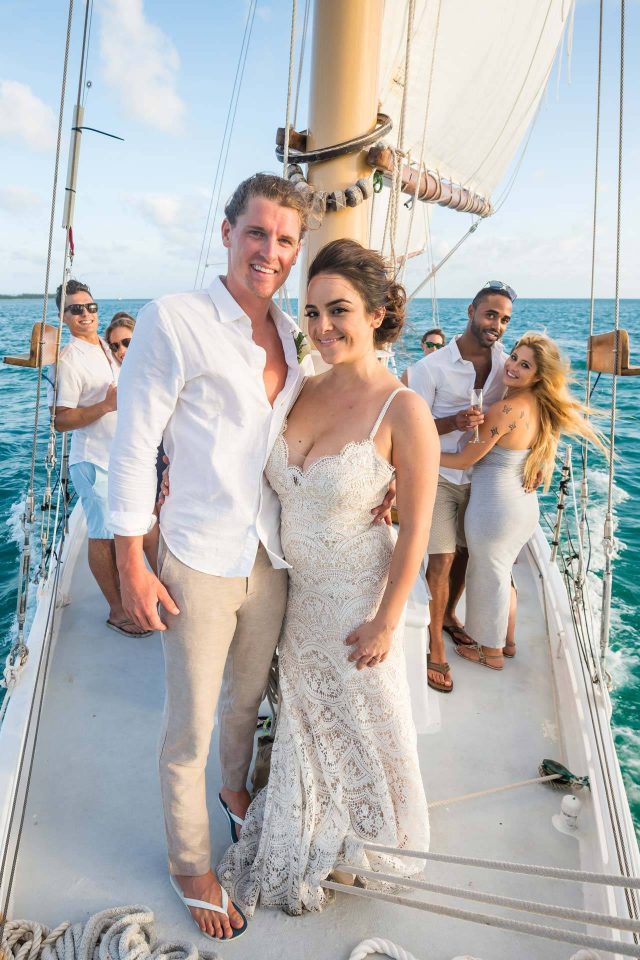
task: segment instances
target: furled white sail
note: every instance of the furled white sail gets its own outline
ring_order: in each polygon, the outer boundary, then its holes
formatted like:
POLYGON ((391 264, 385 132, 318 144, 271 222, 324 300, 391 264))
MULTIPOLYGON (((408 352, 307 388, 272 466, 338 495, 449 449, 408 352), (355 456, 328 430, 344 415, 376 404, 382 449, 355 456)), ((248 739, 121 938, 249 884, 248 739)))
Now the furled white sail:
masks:
POLYGON ((407 25, 411 0, 385 0, 380 79, 380 108, 394 119, 394 138, 399 134, 406 82, 403 146, 415 164, 420 160, 427 107, 423 162, 442 177, 489 199, 493 198, 534 116, 548 80, 565 26, 569 20, 574 0, 415 0, 409 55, 409 69, 405 79, 407 25))

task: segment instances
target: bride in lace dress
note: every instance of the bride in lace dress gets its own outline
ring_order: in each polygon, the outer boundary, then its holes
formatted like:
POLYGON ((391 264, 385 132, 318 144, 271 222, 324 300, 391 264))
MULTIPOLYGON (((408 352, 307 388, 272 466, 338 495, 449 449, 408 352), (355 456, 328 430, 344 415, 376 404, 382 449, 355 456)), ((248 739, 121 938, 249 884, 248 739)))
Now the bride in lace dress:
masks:
POLYGON ((419 766, 400 626, 404 607, 426 549, 438 474, 439 442, 427 405, 378 362, 374 349, 398 337, 404 318, 405 291, 389 279, 384 259, 353 241, 337 240, 322 249, 310 267, 307 312, 309 335, 331 370, 306 380, 270 456, 265 473, 282 503, 281 537, 286 560, 291 564, 288 603, 279 646, 281 701, 268 785, 249 806, 238 842, 225 853, 217 875, 232 897, 251 915, 257 904, 280 907, 291 914, 322 909, 330 894, 320 885, 340 862, 401 877, 423 868, 419 862, 366 850, 365 843, 426 850, 429 842, 428 812, 419 766), (380 502, 395 475, 401 530, 371 522, 371 510, 380 502))

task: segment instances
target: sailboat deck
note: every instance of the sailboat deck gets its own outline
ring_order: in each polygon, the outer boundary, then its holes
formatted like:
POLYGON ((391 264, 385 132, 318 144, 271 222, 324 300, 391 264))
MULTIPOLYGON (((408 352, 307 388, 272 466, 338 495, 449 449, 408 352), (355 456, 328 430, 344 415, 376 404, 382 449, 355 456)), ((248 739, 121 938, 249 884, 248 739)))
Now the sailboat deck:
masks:
MULTIPOLYGON (((160 940, 194 940, 202 950, 213 945, 198 935, 167 881, 162 816, 156 772, 156 747, 163 702, 163 666, 159 635, 138 642, 124 639, 106 628, 102 601, 87 566, 83 548, 72 582, 72 602, 65 608, 49 677, 15 882, 11 917, 35 919, 52 926, 65 919, 78 921, 115 904, 144 904, 154 911, 160 940)), ((538 764, 543 757, 561 758, 549 647, 533 581, 527 563, 516 567, 519 590, 518 655, 500 674, 462 661, 450 652, 456 691, 450 696, 439 696, 441 731, 419 737, 421 764, 429 801, 451 798, 537 776, 538 764)), ((409 908, 337 894, 336 903, 322 913, 293 918, 275 910, 259 910, 241 940, 221 949, 237 958, 346 958, 358 941, 375 935, 391 939, 420 958, 438 960, 465 954, 504 960, 518 956, 567 959, 577 948, 424 913, 409 908)), ((433 809, 431 849, 436 852, 578 868, 578 843, 552 827, 552 816, 559 812, 561 793, 538 785, 433 809)), ((526 899, 582 906, 582 891, 574 884, 429 863, 425 872, 429 879, 526 899)), ((215 743, 207 776, 215 854, 220 856, 228 840, 228 829, 215 799, 219 785, 215 743)), ((560 922, 428 894, 427 901, 558 926, 560 922)))

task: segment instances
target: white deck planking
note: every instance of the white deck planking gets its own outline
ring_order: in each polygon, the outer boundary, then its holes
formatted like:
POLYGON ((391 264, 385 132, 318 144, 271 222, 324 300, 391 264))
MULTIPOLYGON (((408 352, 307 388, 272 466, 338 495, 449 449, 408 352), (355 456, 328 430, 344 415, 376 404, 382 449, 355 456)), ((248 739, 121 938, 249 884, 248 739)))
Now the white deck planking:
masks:
MULTIPOLYGON (((83 551, 72 581, 71 604, 65 608, 50 674, 12 900, 11 917, 35 919, 52 926, 65 919, 77 921, 115 904, 144 904, 155 912, 159 938, 191 940, 207 950, 213 945, 199 935, 167 882, 162 817, 156 771, 156 747, 163 702, 162 656, 159 637, 136 641, 120 637, 105 627, 106 609, 86 565, 83 551)), ((551 738, 558 727, 543 620, 527 565, 516 567, 520 591, 517 657, 499 673, 465 662, 449 651, 455 686, 453 695, 439 695, 442 725, 439 733, 419 737, 421 763, 429 801, 449 798, 535 776, 542 757, 561 759, 560 745, 551 738)), ((219 949, 235 958, 345 958, 362 938, 381 935, 398 943, 422 960, 445 960, 462 953, 493 960, 512 958, 569 958, 578 948, 427 914, 405 907, 369 902, 339 893, 335 904, 319 915, 292 918, 274 910, 259 910, 241 940, 219 949)), ((578 868, 578 842, 555 831, 550 818, 559 811, 561 794, 543 786, 530 786, 494 797, 468 801, 432 811, 432 851, 578 868)), ((430 863, 426 872, 430 879, 523 898, 582 906, 581 889, 570 884, 430 863)), ((212 830, 216 855, 222 853, 228 838, 226 823, 215 800, 219 784, 214 742, 208 778, 212 830)), ((559 922, 428 894, 426 900, 560 927, 559 922)))

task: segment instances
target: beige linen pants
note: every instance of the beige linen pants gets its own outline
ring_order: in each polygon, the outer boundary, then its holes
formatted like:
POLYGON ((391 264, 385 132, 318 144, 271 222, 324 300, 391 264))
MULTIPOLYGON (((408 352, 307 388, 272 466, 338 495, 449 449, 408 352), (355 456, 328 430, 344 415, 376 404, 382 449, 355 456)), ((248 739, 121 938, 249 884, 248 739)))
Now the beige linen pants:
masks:
POLYGON ((164 722, 160 744, 159 769, 171 874, 202 875, 211 868, 211 849, 206 795, 205 772, 220 689, 224 678, 220 715, 220 754, 223 785, 237 792, 245 787, 252 756, 257 713, 265 691, 270 663, 278 640, 286 605, 287 571, 273 568, 261 544, 250 577, 219 577, 196 571, 177 560, 161 539, 160 546, 159 576, 180 610, 179 615, 162 614, 168 629, 163 633, 166 687, 164 722))

